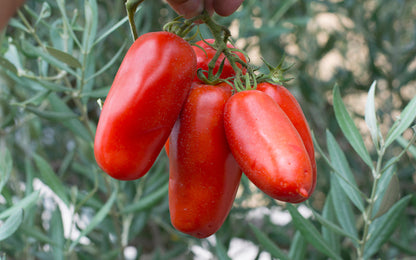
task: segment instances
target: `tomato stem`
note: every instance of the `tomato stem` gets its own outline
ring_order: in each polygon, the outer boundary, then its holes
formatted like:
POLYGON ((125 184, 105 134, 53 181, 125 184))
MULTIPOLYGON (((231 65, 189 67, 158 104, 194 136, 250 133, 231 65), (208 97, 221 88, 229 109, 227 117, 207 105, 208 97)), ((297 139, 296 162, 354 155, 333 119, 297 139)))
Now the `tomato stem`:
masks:
POLYGON ((132 35, 134 40, 135 40, 139 37, 138 36, 137 30, 135 25, 134 16, 138 6, 145 0, 127 0, 126 4, 125 2, 127 14, 128 15, 129 23, 132 35))

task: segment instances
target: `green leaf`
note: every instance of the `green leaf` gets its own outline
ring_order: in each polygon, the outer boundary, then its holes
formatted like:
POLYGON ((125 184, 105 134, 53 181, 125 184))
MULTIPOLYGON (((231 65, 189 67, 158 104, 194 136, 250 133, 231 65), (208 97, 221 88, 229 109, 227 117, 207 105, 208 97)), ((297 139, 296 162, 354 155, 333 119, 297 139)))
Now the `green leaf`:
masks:
POLYGON ((115 31, 125 23, 128 21, 128 17, 126 16, 110 28, 99 37, 98 38, 94 43, 93 46, 94 46, 111 34, 111 33, 115 31))
POLYGON ((22 222, 23 218, 23 209, 19 208, 21 209, 17 210, 10 216, 8 218, 1 226, 0 224, 0 241, 1 241, 11 236, 18 229, 22 222))
POLYGON ((369 235, 368 240, 365 245, 364 254, 364 259, 368 259, 378 251, 381 247, 391 236, 400 222, 400 218, 403 214, 409 202, 413 195, 408 195, 396 203, 386 214, 372 222, 369 229, 369 235))
MULTIPOLYGON (((63 121, 61 123, 76 135, 84 139, 84 140, 89 142, 92 141, 92 137, 89 133, 85 126, 77 119, 71 119, 63 121)), ((57 112, 66 113, 70 113, 73 111, 55 94, 57 93, 51 93, 48 97, 48 99, 53 110, 57 112)))
POLYGON ((93 43, 95 39, 97 31, 98 19, 98 8, 96 0, 88 0, 84 2, 85 20, 85 27, 83 35, 83 48, 85 52, 89 52, 90 49, 93 45, 93 43))
POLYGON ((72 251, 77 244, 78 244, 80 239, 85 236, 89 234, 92 230, 104 220, 110 211, 115 201, 117 196, 118 190, 119 189, 115 188, 112 193, 110 197, 104 205, 91 220, 91 221, 86 228, 82 230, 80 235, 71 244, 68 251, 72 251))
POLYGON ((53 213, 52 216, 50 223, 50 229, 51 237, 54 242, 52 246, 52 251, 53 259, 59 260, 61 259, 65 259, 64 256, 64 245, 65 241, 64 232, 61 213, 59 207, 57 207, 53 213))
POLYGON ((339 88, 336 84, 333 91, 333 99, 335 115, 337 121, 342 131, 349 142, 353 148, 367 165, 373 170, 374 166, 370 156, 365 146, 362 138, 358 130, 348 112, 342 100, 339 88))
POLYGON ((72 67, 77 68, 82 68, 82 66, 81 64, 76 58, 69 54, 60 50, 50 47, 46 47, 47 50, 52 56, 61 61, 72 67))
MULTIPOLYGON (((376 197, 375 195, 376 200, 373 207, 373 214, 372 219, 374 219, 381 216, 389 210, 400 197, 400 189, 397 174, 396 176, 397 169, 396 164, 393 164, 385 170, 381 176, 378 182, 376 190, 376 197)), ((390 160, 386 163, 389 164, 390 160)))
MULTIPOLYGON (((395 140, 404 148, 405 148, 409 145, 409 141, 408 141, 402 137, 400 136, 395 140)), ((416 146, 414 145, 410 145, 408 149, 408 151, 415 159, 416 157, 416 146)))
POLYGON ((274 257, 280 259, 284 260, 285 259, 289 259, 285 254, 283 251, 281 251, 279 247, 275 245, 273 241, 265 234, 257 228, 257 227, 250 223, 249 226, 253 232, 256 237, 257 240, 260 244, 263 249, 264 249, 274 257))
POLYGON ((379 140, 378 140, 381 135, 378 127, 375 109, 375 92, 376 84, 375 80, 372 84, 368 93, 367 99, 365 107, 365 121, 369 129, 373 142, 374 143, 377 148, 378 146, 379 140))
POLYGON ((340 241, 339 236, 337 233, 339 227, 333 222, 336 222, 336 216, 331 192, 329 192, 325 200, 325 203, 322 212, 322 216, 318 215, 317 212, 313 211, 315 217, 322 225, 321 232, 323 237, 335 252, 339 254, 340 250, 340 241), (334 224, 337 228, 333 229, 334 224), (326 222, 330 222, 327 225, 326 222))
POLYGON ((51 121, 60 121, 77 118, 79 117, 78 115, 72 112, 65 112, 49 111, 38 109, 37 107, 29 105, 28 105, 24 107, 26 108, 25 109, 33 113, 42 118, 44 118, 51 121))
POLYGON ((301 260, 305 259, 306 254, 307 250, 307 244, 301 233, 298 231, 296 231, 296 232, 293 239, 291 243, 290 249, 288 254, 288 258, 290 259, 297 260, 301 260))
POLYGON ((33 157, 33 158, 38 169, 41 175, 41 181, 45 183, 68 207, 70 202, 66 192, 66 188, 65 187, 61 181, 57 176, 47 161, 40 156, 36 154, 33 157))
POLYGON ((14 64, 10 62, 10 61, 5 58, 1 56, 0 57, 0 66, 6 69, 11 71, 12 73, 16 74, 18 73, 17 69, 14 65, 14 64))
POLYGON ((51 238, 44 234, 42 230, 40 230, 37 226, 29 225, 26 223, 24 223, 21 227, 22 233, 37 240, 39 242, 41 242, 49 244, 53 247, 56 243, 57 242, 51 239, 51 238))
MULTIPOLYGON (((114 65, 114 64, 118 59, 124 51, 124 46, 125 48, 126 43, 123 43, 123 44, 119 49, 116 54, 112 57, 110 61, 103 66, 100 70, 96 72, 92 75, 85 80, 88 81, 96 77, 101 74, 114 65)), ((83 95, 85 95, 84 93, 83 95)))
POLYGON ((1 193, 3 188, 9 179, 12 171, 13 165, 13 161, 9 151, 8 150, 6 146, 0 145, 0 195, 1 193))
POLYGON ((401 113, 400 117, 393 125, 389 131, 386 138, 385 143, 385 147, 387 147, 400 136, 401 136, 404 131, 412 124, 416 117, 416 95, 406 106, 401 113))
POLYGON ((5 210, 0 213, 0 219, 4 219, 16 213, 15 212, 21 209, 25 209, 27 208, 38 201, 40 192, 38 191, 36 191, 25 197, 18 202, 14 203, 13 206, 12 206, 5 210))
POLYGON ((356 182, 349 165, 345 155, 342 150, 339 146, 336 140, 330 131, 327 130, 327 142, 328 152, 330 156, 331 163, 334 168, 338 170, 338 172, 342 174, 342 177, 335 173, 335 177, 344 191, 345 193, 354 204, 361 212, 365 212, 363 201, 356 182))
MULTIPOLYGON (((335 212, 339 223, 345 232, 347 232, 350 236, 354 237, 353 241, 355 244, 358 239, 358 233, 355 226, 355 217, 352 208, 351 204, 341 186, 341 185, 334 175, 331 175, 331 190, 334 206, 335 212)), ((358 246, 358 244, 355 245, 358 246)))
MULTIPOLYGON (((358 244, 359 242, 358 238, 353 236, 340 227, 336 224, 330 220, 326 218, 324 218, 328 216, 327 214, 325 217, 314 211, 313 212, 313 213, 315 217, 323 226, 326 234, 332 234, 330 235, 331 236, 325 235, 325 237, 338 239, 335 235, 335 233, 349 238, 353 241, 358 244), (328 232, 331 231, 333 232, 328 232)), ((328 239, 325 240, 330 244, 331 244, 337 241, 328 241, 328 239)), ((333 245, 332 248, 338 248, 339 250, 339 244, 336 244, 335 247, 333 245)))
POLYGON ((82 95, 82 97, 99 98, 106 97, 110 90, 111 86, 108 86, 100 88, 87 92, 84 92, 82 95))
POLYGON ((40 57, 53 66, 54 66, 59 69, 66 71, 71 74, 77 77, 77 73, 73 70, 65 63, 59 60, 50 54, 50 53, 43 50, 30 44, 28 41, 22 41, 22 48, 27 55, 32 55, 36 57, 40 57))
POLYGON ((333 259, 342 259, 328 244, 321 235, 311 222, 303 217, 292 204, 287 204, 287 207, 293 219, 293 223, 307 241, 312 245, 318 250, 329 257, 333 259))
POLYGON ((161 199, 165 197, 167 195, 168 191, 168 183, 166 183, 166 184, 160 187, 159 189, 145 197, 130 205, 125 207, 121 212, 123 213, 121 214, 125 214, 142 211, 150 208, 159 203, 161 199))
POLYGON ((228 256, 226 249, 219 238, 217 236, 215 249, 216 253, 216 254, 219 260, 228 260, 232 259, 228 256))

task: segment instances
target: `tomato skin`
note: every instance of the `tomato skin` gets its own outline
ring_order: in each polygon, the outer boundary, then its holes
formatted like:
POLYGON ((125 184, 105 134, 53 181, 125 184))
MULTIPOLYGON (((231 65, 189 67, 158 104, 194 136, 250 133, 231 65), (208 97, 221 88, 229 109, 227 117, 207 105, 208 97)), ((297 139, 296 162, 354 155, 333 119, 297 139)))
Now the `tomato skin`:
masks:
POLYGON ((313 171, 313 184, 312 188, 310 192, 312 193, 315 189, 317 176, 317 169, 315 157, 315 152, 311 132, 304 114, 300 105, 297 101, 295 97, 291 94, 289 90, 283 86, 275 84, 267 83, 259 83, 256 89, 265 93, 272 97, 275 102, 279 105, 289 118, 302 138, 304 144, 309 156, 312 165, 313 171))
POLYGON ((142 177, 151 167, 162 149, 179 114, 190 88, 196 73, 196 57, 190 45, 185 40, 174 34, 166 32, 154 32, 142 35, 132 45, 126 54, 120 66, 104 104, 99 120, 95 137, 94 148, 95 157, 98 164, 105 172, 115 179, 124 180, 133 180, 142 177))
MULTIPOLYGON (((196 55, 197 59, 197 68, 203 70, 208 71, 208 64, 216 54, 216 50, 203 41, 201 40, 195 44, 201 47, 192 46, 196 55)), ((214 75, 218 72, 221 62, 225 59, 224 65, 221 74, 220 79, 224 79, 235 76, 236 74, 229 61, 226 59, 224 54, 221 54, 216 62, 215 67, 213 71, 214 75)), ((240 52, 234 51, 232 52, 242 60, 246 62, 244 54, 240 52)), ((205 39, 206 42, 212 44, 216 41, 213 39, 205 39)), ((196 76, 194 80, 195 82, 204 83, 200 79, 196 76)), ((236 48, 231 44, 226 44, 230 48, 236 48)), ((238 64, 237 65, 241 70, 243 65, 238 64)), ((243 68, 243 72, 245 71, 243 68)))
POLYGON ((243 171, 252 182, 261 190, 274 199, 294 203, 302 202, 310 196, 313 180, 313 172, 308 153, 298 132, 284 112, 269 95, 257 90, 248 90, 233 95, 226 104, 224 111, 224 125, 227 139, 232 153, 243 171))
POLYGON ((170 170, 169 187, 169 206, 172 224, 177 230, 198 238, 205 238, 216 232, 224 222, 232 206, 239 184, 242 173, 229 148, 226 140, 223 123, 223 111, 225 103, 232 94, 231 87, 194 84, 189 94, 186 102, 169 138, 169 166, 170 170))

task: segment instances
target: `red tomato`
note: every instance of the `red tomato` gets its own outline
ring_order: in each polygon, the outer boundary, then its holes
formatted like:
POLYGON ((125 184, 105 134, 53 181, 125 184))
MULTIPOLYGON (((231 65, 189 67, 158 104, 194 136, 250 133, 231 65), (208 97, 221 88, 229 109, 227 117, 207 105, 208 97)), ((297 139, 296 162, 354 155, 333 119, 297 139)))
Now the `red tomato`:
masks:
POLYGON ((228 146, 224 131, 223 118, 223 111, 225 103, 232 94, 231 87, 224 86, 216 86, 193 84, 187 100, 169 138, 169 159, 170 163, 169 194, 169 208, 173 226, 180 231, 198 238, 208 237, 217 231, 225 220, 232 206, 242 173, 228 146))
POLYGON ((257 90, 248 90, 233 95, 226 104, 224 111, 224 125, 227 139, 232 153, 243 171, 256 186, 272 198, 293 203, 297 203, 305 200, 310 196, 313 183, 313 169, 307 151, 299 134, 285 113, 269 95, 257 90))
POLYGON ((166 32, 156 32, 145 34, 137 39, 129 49, 118 71, 103 107, 97 127, 94 146, 95 157, 98 164, 105 172, 114 178, 122 180, 132 180, 142 177, 150 168, 159 154, 171 131, 188 93, 196 73, 196 57, 191 46, 185 40, 174 34, 166 32))
POLYGON ((314 190, 316 185, 317 171, 315 157, 315 152, 312 138, 309 126, 300 105, 290 91, 284 87, 279 85, 268 83, 261 83, 257 85, 257 90, 261 91, 267 94, 274 99, 275 102, 279 105, 289 118, 297 130, 300 135, 302 139, 309 156, 312 165, 313 171, 313 184, 311 194, 314 190))
MULTIPOLYGON (((215 55, 217 51, 212 47, 207 44, 203 41, 200 41, 195 44, 201 47, 192 46, 196 54, 197 60, 197 68, 208 71, 208 65, 209 63, 215 55)), ((226 59, 224 54, 221 54, 216 62, 213 72, 215 74, 217 73, 221 63, 225 58, 224 66, 220 78, 224 79, 235 76, 236 74, 229 61, 226 59)), ((242 60, 246 62, 244 54, 240 52, 234 51, 232 52, 242 60)), ((211 44, 216 41, 213 39, 206 39, 205 41, 211 44)), ((196 75, 195 82, 202 82, 196 75)), ((226 44, 230 48, 235 48, 232 44, 226 44)), ((242 70, 242 64, 236 65, 242 70)))

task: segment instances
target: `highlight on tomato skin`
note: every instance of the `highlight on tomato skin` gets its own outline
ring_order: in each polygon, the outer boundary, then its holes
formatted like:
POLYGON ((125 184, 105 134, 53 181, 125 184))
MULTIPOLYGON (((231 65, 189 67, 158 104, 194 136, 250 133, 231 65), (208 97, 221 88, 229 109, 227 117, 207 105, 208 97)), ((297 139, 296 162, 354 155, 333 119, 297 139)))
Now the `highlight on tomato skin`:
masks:
POLYGON ((305 201, 311 194, 314 180, 312 164, 302 139, 298 132, 286 114, 269 95, 257 90, 248 90, 236 93, 228 100, 224 110, 224 124, 227 140, 233 155, 244 173, 258 188, 274 199, 294 203, 305 201))
POLYGON ((315 151, 311 133, 308 123, 300 105, 296 99, 293 95, 288 89, 281 85, 265 82, 258 84, 256 89, 263 92, 272 97, 275 102, 279 105, 289 118, 292 123, 300 135, 302 139, 309 156, 312 165, 313 171, 313 185, 311 191, 308 192, 312 194, 316 186, 317 176, 317 169, 315 157, 315 151))
POLYGON ((193 84, 186 102, 169 138, 168 150, 169 154, 169 207, 172 225, 178 230, 182 232, 198 238, 208 237, 216 232, 223 224, 233 204, 239 184, 242 173, 236 161, 232 155, 226 139, 223 122, 223 111, 226 102, 231 95, 231 87, 226 84, 217 86, 198 84, 193 84))
POLYGON ((146 174, 155 161, 167 139, 180 112, 196 73, 196 57, 190 44, 175 34, 167 32, 151 32, 143 35, 134 42, 126 54, 120 66, 104 104, 98 123, 94 144, 94 152, 97 163, 103 171, 115 179, 124 180, 135 180, 146 174))

